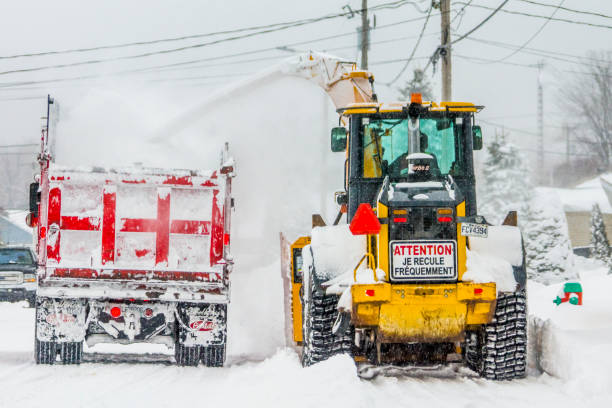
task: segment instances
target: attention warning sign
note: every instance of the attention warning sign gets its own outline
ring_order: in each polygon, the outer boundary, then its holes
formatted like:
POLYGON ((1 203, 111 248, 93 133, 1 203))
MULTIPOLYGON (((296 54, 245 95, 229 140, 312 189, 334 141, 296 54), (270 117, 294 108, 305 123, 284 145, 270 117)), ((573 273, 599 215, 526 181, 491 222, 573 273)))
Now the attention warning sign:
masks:
POLYGON ((450 240, 443 241, 397 241, 391 243, 391 256, 392 260, 391 277, 395 281, 424 280, 446 280, 457 278, 456 241, 450 240))

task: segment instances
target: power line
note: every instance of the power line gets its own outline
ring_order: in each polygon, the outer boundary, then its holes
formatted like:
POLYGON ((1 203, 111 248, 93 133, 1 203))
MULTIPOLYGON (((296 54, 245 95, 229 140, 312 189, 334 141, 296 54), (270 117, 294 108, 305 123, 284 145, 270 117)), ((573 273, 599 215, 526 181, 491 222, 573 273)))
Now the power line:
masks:
MULTIPOLYGON (((556 56, 561 56, 574 58, 579 60, 583 60, 585 59, 598 62, 607 62, 604 60, 587 56, 582 56, 559 52, 560 51, 554 51, 538 49, 534 48, 524 47, 521 52, 533 55, 548 57, 551 55, 556 56)), ((469 37, 468 40, 482 43, 503 48, 512 49, 516 49, 520 47, 518 45, 497 41, 491 40, 487 40, 475 37, 469 37)), ((568 62, 572 62, 574 61, 562 60, 568 62)), ((583 61, 580 65, 584 65, 583 61)))
MULTIPOLYGON (((520 133, 532 136, 538 136, 538 133, 509 127, 502 124, 491 122, 487 120, 479 118, 477 121, 493 126, 499 127, 513 132, 520 133)), ((521 148, 517 147, 518 150, 521 150, 535 152, 542 152, 546 154, 551 154, 566 155, 566 152, 561 152, 546 150, 542 151, 538 149, 525 148, 521 148)), ((591 154, 581 154, 577 153, 572 155, 577 156, 592 157, 597 155, 591 154)))
MULTIPOLYGON (((100 59, 96 59, 64 64, 60 64, 29 68, 18 69, 0 72, 0 75, 29 72, 86 65, 115 61, 135 59, 158 55, 174 53, 192 49, 195 49, 218 44, 243 39, 305 25, 317 21, 321 21, 346 15, 348 13, 340 13, 332 17, 326 16, 277 27, 268 28, 264 30, 215 40, 176 48, 148 52, 139 54, 100 59)), ((377 6, 371 9, 396 8, 408 4, 406 0, 398 1, 377 6)))
POLYGON ((564 11, 587 15, 595 16, 605 18, 612 19, 612 17, 604 14, 593 12, 586 11, 582 10, 571 9, 566 7, 561 7, 550 4, 544 3, 539 2, 531 0, 514 0, 516 1, 520 1, 526 3, 532 4, 545 7, 551 7, 558 8, 564 11))
MULTIPOLYGON (((608 25, 592 23, 583 21, 578 21, 560 18, 551 18, 552 21, 562 22, 580 25, 584 25, 594 27, 612 29, 612 26, 608 25)), ((536 18, 548 19, 549 17, 547 16, 535 14, 503 9, 502 12, 508 14, 518 15, 536 18)), ((495 10, 490 7, 477 4, 470 4, 469 7, 479 8, 489 10, 495 10)), ((464 4, 466 3, 460 2, 459 4, 464 4)))
POLYGON ((531 37, 515 50, 503 57, 497 60, 498 63, 504 61, 520 52, 539 35, 559 10, 562 5, 566 0, 561 0, 557 6, 553 11, 550 16, 539 28, 531 37))
POLYGON ((11 148, 28 147, 39 146, 39 144, 33 143, 29 144, 22 144, 4 145, 0 145, 0 148, 11 148))
POLYGON ((403 67, 397 75, 390 81, 384 85, 390 86, 398 80, 405 71, 411 62, 419 46, 422 39, 430 17, 433 9, 433 3, 431 3, 427 16, 423 25, 420 33, 415 45, 412 50, 411 54, 403 67))
MULTIPOLYGON (((16 87, 20 86, 29 85, 71 81, 75 80, 77 81, 109 76, 121 75, 149 71, 153 71, 162 68, 170 68, 194 64, 200 62, 212 61, 260 53, 277 50, 279 47, 270 47, 261 49, 248 51, 244 52, 204 58, 176 63, 159 65, 136 69, 116 71, 108 74, 102 74, 82 75, 74 77, 70 77, 44 80, 37 80, 6 83, 0 83, 0 88, 16 87)), ((285 46, 294 46, 308 44, 316 42, 348 36, 353 36, 354 32, 345 33, 328 36, 287 44, 285 46)), ((400 21, 383 25, 377 27, 377 30, 390 27, 422 20, 427 17, 420 17, 400 21)), ((233 64, 232 62, 227 64, 233 64)))
POLYGON ((456 14, 453 18, 450 23, 452 24, 460 15, 461 17, 461 18, 456 28, 458 29, 461 24, 463 17, 465 13, 465 10, 469 4, 471 4, 473 0, 469 0, 466 4, 464 4, 462 8, 456 14))
MULTIPOLYGON (((430 64, 436 60, 440 55, 443 47, 449 47, 466 38, 471 34, 477 30, 493 17, 509 0, 505 0, 495 9, 490 9, 494 11, 493 12, 470 30, 456 39, 448 43, 443 46, 438 47, 433 54, 424 69, 425 71, 430 64)), ((462 4, 467 4, 465 3, 459 3, 462 4)), ((468 5, 472 2, 468 3, 468 5)))
MULTIPOLYGON (((114 49, 135 46, 151 45, 155 44, 180 41, 192 39, 210 37, 220 35, 234 34, 247 31, 264 30, 274 28, 283 29, 301 25, 310 24, 318 22, 341 17, 345 17, 354 13, 360 13, 364 10, 352 10, 354 11, 331 14, 325 16, 264 25, 254 26, 229 30, 200 34, 187 35, 183 36, 166 38, 154 40, 133 42, 84 48, 78 48, 72 49, 19 54, 4 56, 0 56, 0 59, 13 59, 23 57, 35 57, 53 55, 88 52, 93 51, 109 49, 114 49)), ((401 0, 380 4, 369 9, 374 10, 398 8, 407 4, 414 4, 414 1, 401 0)))
POLYGON ((495 9, 491 9, 494 11, 478 24, 466 33, 462 35, 458 38, 452 41, 448 46, 451 46, 464 39, 477 30, 483 25, 487 22, 499 11, 500 11, 509 0, 505 0, 495 9))

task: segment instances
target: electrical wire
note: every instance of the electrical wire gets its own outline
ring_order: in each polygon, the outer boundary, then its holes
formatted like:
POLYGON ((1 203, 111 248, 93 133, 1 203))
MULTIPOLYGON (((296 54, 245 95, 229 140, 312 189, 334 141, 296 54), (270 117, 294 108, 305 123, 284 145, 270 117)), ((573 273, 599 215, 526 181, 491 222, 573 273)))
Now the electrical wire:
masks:
MULTIPOLYGON (((181 51, 183 50, 217 44, 223 42, 246 38, 265 33, 263 32, 257 32, 245 35, 217 40, 208 43, 204 43, 168 50, 164 50, 135 55, 115 57, 106 59, 102 59, 83 61, 72 63, 52 65, 32 68, 19 69, 1 72, 0 75, 38 71, 61 68, 95 64, 122 60, 126 60, 181 51)), ((182 65, 205 61, 215 59, 226 58, 230 56, 224 56, 220 57, 214 57, 158 66, 156 67, 166 67, 182 65)), ((388 24, 378 28, 384 28, 407 23, 421 20, 427 17, 416 18, 388 24)), ((234 56, 252 54, 264 51, 277 50, 277 46, 256 51, 252 51, 231 55, 234 56)), ((336 38, 349 35, 354 35, 354 32, 325 37, 319 40, 336 38)), ((309 40, 292 44, 297 45, 314 42, 313 40, 309 40)))
MULTIPOLYGON (((271 51, 277 51, 279 47, 270 47, 261 49, 212 57, 203 58, 175 63, 158 65, 143 68, 117 71, 106 74, 81 75, 79 76, 53 79, 0 83, 0 88, 17 87, 28 85, 42 84, 77 80, 77 81, 97 78, 101 77, 112 76, 151 71, 159 70, 163 68, 171 68, 194 64, 200 62, 212 61, 219 60, 241 56, 256 54, 271 51)), ((307 44, 348 36, 354 36, 354 32, 333 35, 287 44, 285 46, 289 47, 307 44)), ((381 29, 418 21, 425 19, 427 17, 421 17, 417 18, 409 19, 378 26, 377 30, 381 29)), ((228 66, 236 62, 229 62, 228 66)), ((221 63, 216 66, 221 66, 221 63)))
POLYGON ((461 16, 461 18, 455 29, 458 29, 461 24, 463 17, 465 14, 465 10, 469 4, 471 4, 473 0, 469 0, 466 4, 464 4, 462 8, 456 14, 453 18, 450 23, 452 25, 455 20, 460 16, 461 16))
POLYGON ((409 57, 405 64, 395 77, 390 81, 383 85, 390 86, 398 80, 402 75, 408 67, 412 60, 419 46, 422 39, 430 17, 433 9, 433 3, 431 3, 427 16, 423 25, 420 33, 415 45, 413 48, 409 57))
POLYGON ((494 11, 478 24, 470 30, 464 34, 452 41, 448 44, 445 45, 445 47, 448 47, 453 45, 461 41, 470 35, 481 27, 493 17, 497 12, 501 10, 509 0, 505 0, 495 9, 491 9, 494 11))
POLYGON ((543 3, 531 0, 514 0, 519 1, 526 3, 532 4, 545 7, 550 7, 559 8, 564 11, 580 14, 588 15, 605 18, 612 19, 612 17, 604 14, 593 12, 581 10, 572 9, 565 7, 559 7, 552 4, 543 3))
MULTIPOLYGON (((582 56, 559 52, 560 51, 555 51, 545 50, 525 47, 521 52, 540 56, 549 57, 550 55, 555 56, 559 56, 566 57, 575 58, 581 61, 586 59, 597 62, 606 62, 605 60, 588 56, 582 56)), ((518 45, 497 41, 492 40, 488 40, 475 37, 469 37, 468 40, 486 44, 503 48, 510 49, 516 49, 520 47, 518 45)), ((581 65, 584 65, 584 62, 581 62, 581 65)), ((568 60, 562 60, 565 61, 570 61, 568 60)))
POLYGON ((470 30, 458 38, 443 46, 438 47, 434 52, 423 70, 425 71, 434 60, 439 57, 441 49, 449 47, 466 38, 481 27, 493 17, 497 12, 503 8, 503 6, 510 0, 505 0, 495 9, 491 9, 494 11, 484 19, 470 30))
MULTIPOLYGON (((13 59, 23 57, 35 57, 53 55, 87 52, 101 50, 122 48, 134 46, 152 45, 162 43, 181 41, 192 39, 210 37, 220 35, 234 34, 247 31, 274 29, 274 28, 283 29, 301 25, 310 24, 341 17, 345 17, 354 13, 362 13, 364 10, 359 9, 348 12, 337 13, 319 17, 304 19, 272 24, 255 26, 201 34, 188 35, 154 40, 124 43, 120 44, 98 46, 94 47, 40 52, 36 53, 28 53, 5 56, 0 56, 0 59, 13 59)), ((373 6, 368 8, 369 11, 373 11, 385 9, 395 9, 411 3, 416 6, 415 2, 406 0, 398 0, 373 6)))
MULTIPOLYGON (((612 26, 609 25, 593 23, 560 18, 551 18, 552 21, 562 22, 593 27, 601 28, 612 29, 612 26)), ((549 17, 547 16, 536 14, 504 9, 500 11, 507 14, 520 15, 535 18, 548 19, 549 17)), ((489 10, 495 10, 491 7, 485 6, 478 4, 472 4, 468 7, 479 8, 489 10)), ((455 4, 466 4, 463 2, 459 2, 455 4)))
MULTIPOLYGON (((565 1, 566 0, 561 0, 557 6, 553 11, 550 16, 529 39, 526 40, 523 44, 513 51, 505 56, 497 60, 498 63, 504 61, 520 52, 536 38, 543 30, 548 24, 554 16, 559 10, 565 1)), ((495 62, 489 62, 486 64, 493 63, 495 62)))

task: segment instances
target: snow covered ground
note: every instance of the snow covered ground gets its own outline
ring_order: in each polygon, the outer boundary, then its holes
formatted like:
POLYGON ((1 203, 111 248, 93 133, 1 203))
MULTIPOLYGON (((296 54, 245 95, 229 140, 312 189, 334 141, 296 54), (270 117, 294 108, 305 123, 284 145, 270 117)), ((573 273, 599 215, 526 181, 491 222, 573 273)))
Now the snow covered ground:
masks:
POLYGON ((357 377, 354 365, 347 356, 338 356, 309 368, 302 368, 296 352, 282 346, 282 292, 278 263, 248 272, 235 274, 230 316, 228 362, 222 369, 179 367, 172 365, 172 354, 157 346, 113 347, 102 345, 86 353, 86 362, 79 366, 36 366, 33 359, 34 315, 24 304, 0 304, 0 407, 81 406, 87 407, 212 405, 268 407, 279 406, 304 407, 322 406, 353 407, 397 406, 458 407, 557 407, 562 406, 607 407, 612 405, 612 305, 610 301, 612 278, 600 265, 579 261, 584 292, 584 307, 552 304, 561 285, 544 286, 531 281, 529 289, 529 308, 533 325, 531 333, 535 353, 529 378, 513 382, 493 382, 481 379, 464 367, 448 367, 436 372, 418 372, 402 377, 378 377, 373 380, 363 380, 357 377), (142 361, 137 361, 134 352, 153 351, 142 361), (540 365, 546 373, 538 373, 533 367, 540 365))

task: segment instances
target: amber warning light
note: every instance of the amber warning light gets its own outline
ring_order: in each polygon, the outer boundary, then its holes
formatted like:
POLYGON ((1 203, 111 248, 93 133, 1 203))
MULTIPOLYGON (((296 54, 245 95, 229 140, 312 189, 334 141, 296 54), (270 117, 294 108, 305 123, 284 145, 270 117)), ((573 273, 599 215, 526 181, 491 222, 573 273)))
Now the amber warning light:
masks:
POLYGON ((422 103, 422 97, 421 93, 414 93, 412 94, 411 95, 411 103, 423 104, 422 103))

